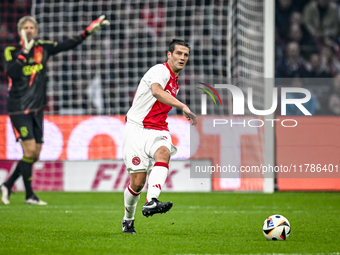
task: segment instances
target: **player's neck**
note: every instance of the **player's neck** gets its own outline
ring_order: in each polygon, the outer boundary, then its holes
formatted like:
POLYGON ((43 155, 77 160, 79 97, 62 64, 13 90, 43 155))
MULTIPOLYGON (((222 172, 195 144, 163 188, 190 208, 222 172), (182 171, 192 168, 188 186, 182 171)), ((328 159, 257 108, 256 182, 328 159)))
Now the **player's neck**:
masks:
POLYGON ((180 70, 175 69, 170 62, 169 60, 168 62, 167 62, 171 70, 175 76, 176 77, 178 77, 180 70))

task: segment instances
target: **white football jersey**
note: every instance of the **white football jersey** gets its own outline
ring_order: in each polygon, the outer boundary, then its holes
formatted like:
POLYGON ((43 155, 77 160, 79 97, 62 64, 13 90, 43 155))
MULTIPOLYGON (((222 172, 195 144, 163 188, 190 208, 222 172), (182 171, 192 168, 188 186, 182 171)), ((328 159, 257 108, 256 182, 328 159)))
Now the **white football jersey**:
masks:
POLYGON ((179 88, 178 83, 178 79, 171 70, 167 62, 162 64, 158 64, 150 68, 145 74, 141 80, 139 84, 136 92, 133 99, 132 105, 127 114, 127 122, 131 121, 138 124, 143 126, 145 128, 160 130, 169 130, 167 121, 168 113, 173 107, 162 103, 155 98, 152 94, 151 85, 154 83, 158 83, 165 89, 163 90, 167 92, 176 98, 179 88))

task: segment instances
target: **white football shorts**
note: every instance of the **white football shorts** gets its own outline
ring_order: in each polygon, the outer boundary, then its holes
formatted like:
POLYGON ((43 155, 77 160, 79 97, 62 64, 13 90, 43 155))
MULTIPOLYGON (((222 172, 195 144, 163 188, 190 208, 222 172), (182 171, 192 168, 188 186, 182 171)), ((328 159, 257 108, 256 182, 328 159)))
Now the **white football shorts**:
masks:
POLYGON ((140 125, 132 122, 127 122, 125 128, 123 139, 123 156, 125 164, 129 173, 138 172, 145 172, 149 173, 152 169, 153 165, 151 159, 158 148, 162 146, 166 146, 169 150, 171 156, 176 155, 177 149, 172 143, 171 135, 169 131, 163 131, 151 129, 146 129, 140 125))

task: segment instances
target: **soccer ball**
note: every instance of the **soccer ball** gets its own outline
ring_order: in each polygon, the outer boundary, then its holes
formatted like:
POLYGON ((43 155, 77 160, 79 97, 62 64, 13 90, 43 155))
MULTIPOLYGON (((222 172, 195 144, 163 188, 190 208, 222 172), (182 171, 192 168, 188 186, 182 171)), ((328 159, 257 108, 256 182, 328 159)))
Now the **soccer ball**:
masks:
POLYGON ((289 221, 283 216, 281 215, 273 215, 271 216, 270 216, 264 221, 263 226, 263 233, 267 240, 286 240, 288 237, 290 233, 291 229, 289 221))

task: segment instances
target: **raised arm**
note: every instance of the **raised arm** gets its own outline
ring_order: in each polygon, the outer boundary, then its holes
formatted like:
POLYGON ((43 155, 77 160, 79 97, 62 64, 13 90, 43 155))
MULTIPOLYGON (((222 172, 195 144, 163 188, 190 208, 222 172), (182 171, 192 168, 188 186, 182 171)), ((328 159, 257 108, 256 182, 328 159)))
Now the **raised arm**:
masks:
POLYGON ((51 49, 51 55, 54 55, 62 51, 66 51, 67 50, 72 49, 81 43, 87 38, 88 38, 93 34, 104 26, 108 26, 110 24, 109 21, 105 20, 105 15, 101 15, 98 19, 94 20, 86 29, 82 31, 81 35, 70 38, 62 42, 58 43, 52 43, 53 47, 51 49))
POLYGON ((187 119, 191 121, 192 125, 196 126, 197 122, 197 118, 195 114, 191 112, 189 108, 184 104, 174 97, 165 91, 161 85, 157 83, 153 83, 151 86, 152 94, 157 100, 167 105, 173 106, 178 108, 182 110, 184 115, 187 119))

